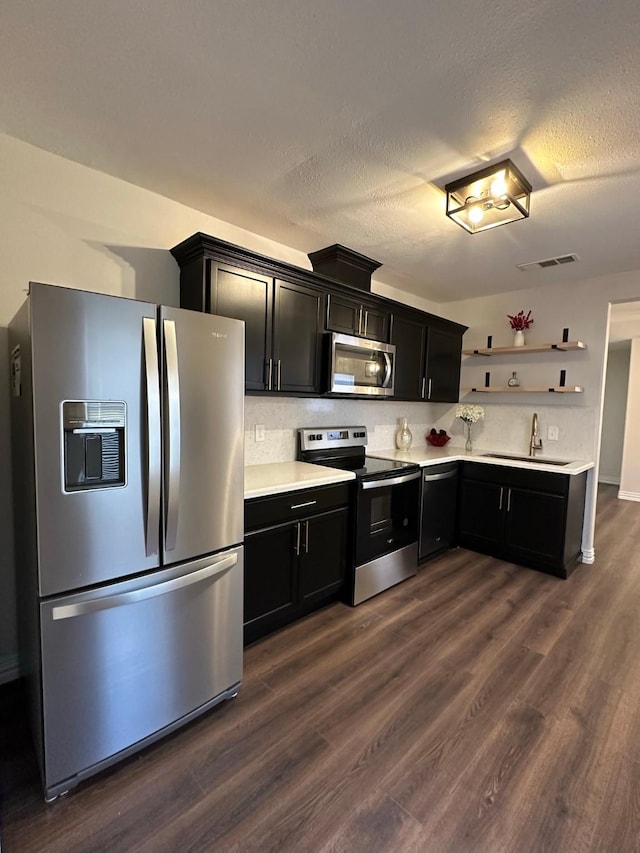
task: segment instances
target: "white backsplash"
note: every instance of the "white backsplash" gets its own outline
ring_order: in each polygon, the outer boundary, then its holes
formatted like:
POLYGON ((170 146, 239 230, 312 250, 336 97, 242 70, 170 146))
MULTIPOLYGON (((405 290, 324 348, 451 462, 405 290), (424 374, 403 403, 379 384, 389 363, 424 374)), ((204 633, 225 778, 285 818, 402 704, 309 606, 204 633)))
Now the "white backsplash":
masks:
MULTIPOLYGON (((464 425, 455 415, 455 404, 409 403, 386 401, 246 396, 245 401, 245 463, 249 465, 296 460, 297 429, 301 427, 318 427, 365 424, 368 430, 368 451, 394 449, 394 437, 400 418, 407 417, 413 437, 413 447, 426 446, 425 434, 432 428, 445 429, 451 437, 450 447, 463 447, 465 442, 464 425), (255 424, 265 426, 265 441, 255 442, 255 424)), ((527 453, 533 411, 538 412, 539 434, 543 441, 543 455, 571 459, 591 459, 595 432, 594 413, 588 409, 573 407, 487 404, 480 400, 485 410, 485 419, 473 425, 472 432, 475 447, 512 453, 527 453), (558 426, 559 441, 547 441, 547 427, 558 426)))

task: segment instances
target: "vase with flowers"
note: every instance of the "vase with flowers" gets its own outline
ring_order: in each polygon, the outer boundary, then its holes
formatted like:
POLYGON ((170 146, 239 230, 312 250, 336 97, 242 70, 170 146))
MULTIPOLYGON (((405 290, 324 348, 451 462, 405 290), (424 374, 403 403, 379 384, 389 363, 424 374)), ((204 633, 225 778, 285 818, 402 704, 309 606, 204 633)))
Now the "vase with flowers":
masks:
POLYGON ((456 407, 455 416, 464 422, 466 429, 466 436, 465 451, 472 451, 473 447, 471 431, 471 425, 484 418, 485 413, 482 406, 469 404, 461 404, 456 407))
POLYGON ((525 342, 524 331, 528 329, 534 321, 531 315, 531 311, 530 309, 526 315, 523 309, 515 315, 507 315, 511 328, 515 331, 514 342, 514 346, 524 346, 525 342))

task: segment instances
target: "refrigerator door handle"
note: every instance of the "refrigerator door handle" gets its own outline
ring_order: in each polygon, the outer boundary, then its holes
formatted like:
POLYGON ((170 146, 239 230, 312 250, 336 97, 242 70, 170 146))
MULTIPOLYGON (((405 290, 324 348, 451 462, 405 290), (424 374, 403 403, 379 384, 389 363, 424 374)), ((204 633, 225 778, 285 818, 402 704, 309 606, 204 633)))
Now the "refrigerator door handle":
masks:
POLYGON ((191 585, 221 575, 238 563, 238 553, 234 552, 217 559, 200 569, 174 579, 162 582, 138 589, 114 595, 95 598, 67 605, 54 606, 51 611, 53 620, 61 620, 89 614, 142 601, 151 598, 180 590, 191 585))
POLYGON ((176 330, 174 320, 163 320, 166 394, 165 403, 165 458, 166 470, 165 493, 165 551, 175 550, 177 533, 180 485, 180 455, 181 451, 180 398, 176 330))
POLYGON ((143 318, 144 365, 147 417, 146 465, 147 469, 147 500, 145 526, 145 554, 150 556, 158 552, 161 490, 161 432, 160 409, 160 382, 155 319, 143 318))

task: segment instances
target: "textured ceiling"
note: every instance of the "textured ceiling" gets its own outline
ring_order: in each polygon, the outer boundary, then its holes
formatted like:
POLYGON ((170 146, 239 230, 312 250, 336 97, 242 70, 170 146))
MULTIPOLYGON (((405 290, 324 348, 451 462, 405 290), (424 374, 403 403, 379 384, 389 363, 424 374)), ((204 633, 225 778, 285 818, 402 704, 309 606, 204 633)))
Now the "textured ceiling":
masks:
POLYGON ((0 31, 0 131, 154 191, 308 253, 337 241, 383 263, 379 279, 438 302, 640 268, 640 3, 636 0, 475 0, 359 0, 261 0, 127 0, 93 3, 82 0, 3 0, 0 31), (530 219, 471 236, 444 216, 444 182, 502 156, 510 156, 534 185, 530 219), (581 263, 528 273, 517 271, 515 264, 576 252, 581 263))

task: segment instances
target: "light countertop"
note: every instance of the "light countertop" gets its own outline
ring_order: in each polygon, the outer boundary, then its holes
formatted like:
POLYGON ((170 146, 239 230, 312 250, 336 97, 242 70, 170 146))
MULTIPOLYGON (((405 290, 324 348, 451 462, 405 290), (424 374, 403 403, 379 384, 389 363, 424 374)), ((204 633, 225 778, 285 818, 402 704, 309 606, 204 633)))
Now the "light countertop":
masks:
POLYGON ((355 473, 319 465, 295 461, 296 462, 269 463, 245 467, 245 499, 278 494, 286 492, 349 481, 355 479, 355 473))
MULTIPOLYGON (((391 460, 412 462, 424 467, 450 461, 467 461, 511 467, 515 467, 557 473, 575 475, 594 467, 594 462, 586 460, 567 460, 564 465, 545 464, 545 455, 535 456, 536 462, 530 461, 525 458, 515 460, 487 457, 486 454, 499 452, 486 448, 477 448, 472 451, 466 451, 462 448, 434 447, 426 445, 412 447, 409 451, 401 451, 394 449, 367 452, 368 456, 391 460)), ((554 457, 549 456, 551 461, 554 457)))

